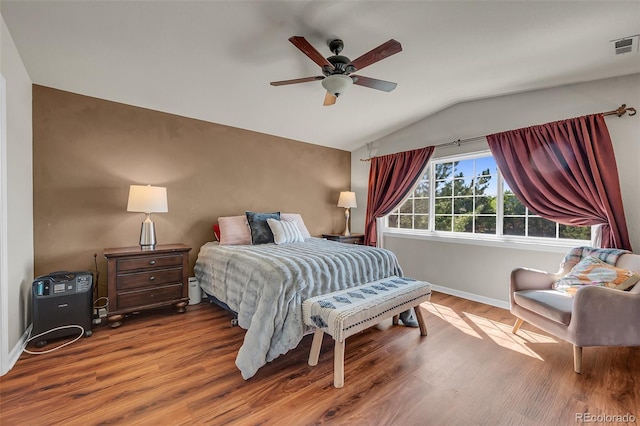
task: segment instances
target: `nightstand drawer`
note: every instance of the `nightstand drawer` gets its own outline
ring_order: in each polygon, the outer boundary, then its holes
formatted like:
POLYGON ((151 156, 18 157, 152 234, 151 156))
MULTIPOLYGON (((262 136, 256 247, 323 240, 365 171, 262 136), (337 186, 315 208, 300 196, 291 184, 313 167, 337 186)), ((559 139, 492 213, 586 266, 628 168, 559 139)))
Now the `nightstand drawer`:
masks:
POLYGON ((151 305, 157 303, 162 303, 168 301, 181 299, 183 290, 182 284, 176 284, 159 287, 154 287, 142 290, 118 293, 117 298, 118 307, 121 309, 125 309, 131 307, 143 307, 146 305, 151 305))
POLYGON ((179 268, 165 269, 149 271, 124 274, 118 274, 117 278, 116 278, 118 290, 137 288, 152 285, 159 285, 171 283, 181 282, 183 270, 180 266, 179 268))
POLYGON ((181 266, 183 261, 183 255, 170 255, 168 256, 150 256, 142 258, 126 259, 119 259, 117 262, 117 268, 118 272, 129 271, 152 268, 175 266, 181 266))

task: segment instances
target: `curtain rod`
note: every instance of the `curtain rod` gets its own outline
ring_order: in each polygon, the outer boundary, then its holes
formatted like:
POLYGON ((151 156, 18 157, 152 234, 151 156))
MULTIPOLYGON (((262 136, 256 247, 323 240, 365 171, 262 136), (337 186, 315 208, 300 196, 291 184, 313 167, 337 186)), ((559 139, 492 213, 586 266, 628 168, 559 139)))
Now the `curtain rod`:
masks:
MULTIPOLYGON (((632 116, 636 115, 637 111, 634 107, 627 107, 626 104, 622 104, 620 107, 615 110, 608 111, 601 114, 604 116, 616 115, 621 118, 628 111, 628 116, 632 116)), ((452 145, 459 146, 462 144, 483 139, 487 136, 478 136, 470 138, 462 139, 458 139, 454 141, 433 145, 430 146, 439 147, 450 146, 452 145)), ((367 159, 361 159, 359 160, 364 162, 371 161, 371 157, 367 159)))

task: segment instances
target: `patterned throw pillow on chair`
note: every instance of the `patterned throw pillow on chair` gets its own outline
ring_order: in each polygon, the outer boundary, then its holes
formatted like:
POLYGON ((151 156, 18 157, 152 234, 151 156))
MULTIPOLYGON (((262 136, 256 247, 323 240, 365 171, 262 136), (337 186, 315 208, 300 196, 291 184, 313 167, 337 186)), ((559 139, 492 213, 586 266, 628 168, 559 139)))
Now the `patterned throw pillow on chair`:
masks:
POLYGON ((606 263, 592 256, 587 256, 572 268, 568 274, 554 283, 553 288, 569 295, 573 297, 579 288, 586 285, 592 285, 611 288, 618 290, 627 290, 634 286, 640 279, 640 275, 632 271, 621 269, 606 263))

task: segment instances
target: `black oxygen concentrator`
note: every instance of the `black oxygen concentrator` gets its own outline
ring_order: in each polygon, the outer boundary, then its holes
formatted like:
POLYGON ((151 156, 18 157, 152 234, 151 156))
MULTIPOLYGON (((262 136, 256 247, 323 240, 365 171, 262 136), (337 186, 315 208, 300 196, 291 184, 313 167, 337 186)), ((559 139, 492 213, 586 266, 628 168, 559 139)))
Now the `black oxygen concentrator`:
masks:
MULTIPOLYGON (((32 297, 33 327, 31 337, 60 327, 73 325, 82 326, 86 337, 91 336, 93 301, 93 274, 87 271, 71 272, 63 271, 37 277, 32 284, 32 297)), ((80 329, 76 327, 66 327, 45 334, 35 339, 37 347, 42 347, 47 344, 47 339, 51 339, 79 334, 80 329)))

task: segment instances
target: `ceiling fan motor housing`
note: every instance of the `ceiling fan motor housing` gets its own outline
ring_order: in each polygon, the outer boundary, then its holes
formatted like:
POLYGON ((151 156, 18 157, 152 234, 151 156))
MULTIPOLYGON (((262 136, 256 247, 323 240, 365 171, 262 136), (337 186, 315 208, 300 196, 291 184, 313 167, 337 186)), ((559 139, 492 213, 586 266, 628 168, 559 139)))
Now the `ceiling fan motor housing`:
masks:
POLYGON ((340 74, 347 75, 357 70, 351 65, 351 61, 348 57, 340 55, 337 55, 326 58, 334 67, 334 69, 331 69, 325 65, 322 69, 323 75, 327 76, 335 74, 340 74))

